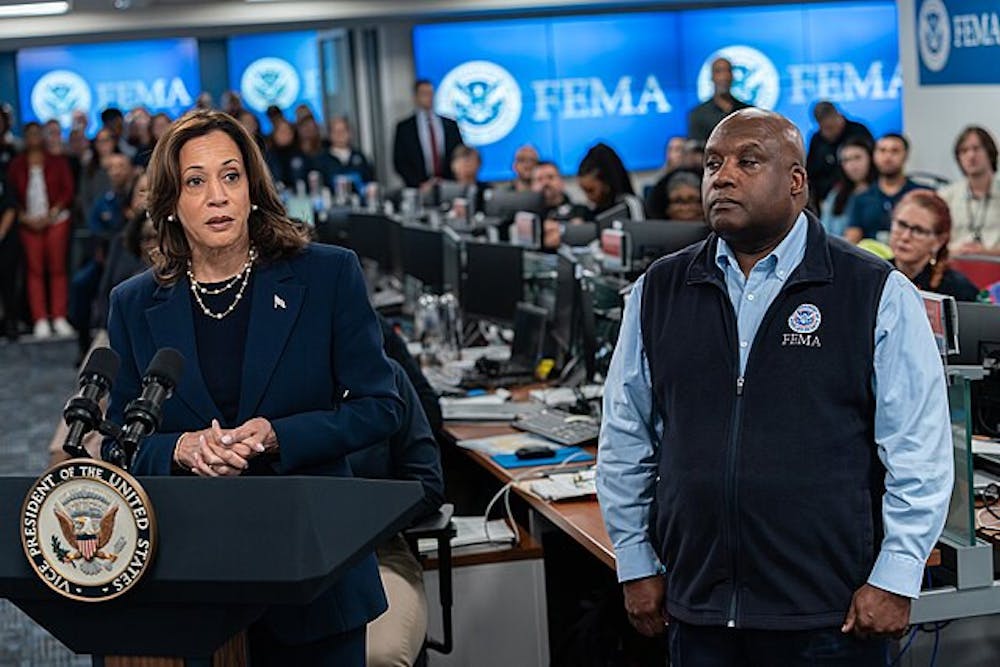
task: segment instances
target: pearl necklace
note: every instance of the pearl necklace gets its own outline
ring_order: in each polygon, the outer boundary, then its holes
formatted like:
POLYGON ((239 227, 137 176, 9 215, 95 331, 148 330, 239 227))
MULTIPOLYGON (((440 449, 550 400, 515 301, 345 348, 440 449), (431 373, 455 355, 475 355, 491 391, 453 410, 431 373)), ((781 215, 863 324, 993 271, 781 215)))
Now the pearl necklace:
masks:
POLYGON ((250 279, 253 263, 257 257, 256 249, 251 247, 246 261, 238 274, 218 288, 210 289, 205 287, 195 279, 190 260, 188 264, 187 275, 189 279, 191 290, 195 300, 202 312, 207 316, 217 320, 221 320, 232 312, 240 302, 250 279), (229 290, 240 281, 242 281, 232 304, 222 312, 218 313, 212 312, 203 301, 202 295, 219 295, 229 290))

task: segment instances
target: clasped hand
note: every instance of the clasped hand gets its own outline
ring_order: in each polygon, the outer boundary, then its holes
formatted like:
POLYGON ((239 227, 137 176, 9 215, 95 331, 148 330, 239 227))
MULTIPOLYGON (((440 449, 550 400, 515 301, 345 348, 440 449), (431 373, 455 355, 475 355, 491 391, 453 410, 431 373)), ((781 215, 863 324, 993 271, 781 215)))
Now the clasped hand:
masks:
POLYGON ((210 427, 200 431, 185 433, 177 442, 174 453, 174 459, 178 464, 200 476, 208 477, 235 476, 242 474, 248 467, 251 459, 267 451, 277 448, 277 437, 269 421, 261 417, 254 417, 235 429, 223 430, 217 420, 213 420, 210 427))

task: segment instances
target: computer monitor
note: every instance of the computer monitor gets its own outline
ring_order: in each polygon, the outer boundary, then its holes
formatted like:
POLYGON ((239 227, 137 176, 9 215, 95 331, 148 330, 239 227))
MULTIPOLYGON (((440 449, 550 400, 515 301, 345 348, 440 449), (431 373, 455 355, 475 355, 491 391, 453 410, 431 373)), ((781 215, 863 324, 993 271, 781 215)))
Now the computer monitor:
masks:
POLYGON ((989 304, 957 302, 959 353, 948 357, 949 364, 962 365, 981 365, 988 357, 1000 362, 1000 306, 989 304))
POLYGON ((436 187, 437 193, 438 205, 445 203, 449 203, 458 198, 468 197, 470 187, 453 181, 443 181, 438 183, 436 187))
POLYGON ((519 191, 497 188, 491 191, 491 195, 485 202, 484 207, 486 216, 512 219, 515 213, 523 210, 541 215, 544 208, 544 201, 542 193, 531 191, 519 191))
POLYGON ((521 302, 515 304, 514 325, 514 336, 511 348, 511 362, 526 368, 534 369, 543 355, 547 315, 546 309, 527 303, 521 302))
POLYGON ((348 232, 348 246, 362 258, 370 259, 378 265, 381 272, 398 276, 402 274, 401 245, 402 225, 397 221, 381 215, 353 213, 348 216, 347 224, 348 232))
POLYGON ((1000 307, 990 304, 957 302, 959 351, 957 355, 949 356, 949 363, 960 365, 981 365, 995 369, 981 381, 971 383, 971 407, 973 432, 991 437, 1000 437, 1000 307))
POLYGON ((580 223, 568 223, 563 227, 562 238, 562 243, 568 246, 579 247, 588 245, 593 241, 598 238, 598 225, 594 222, 584 222, 580 223))
POLYGON ((706 224, 699 222, 687 222, 660 220, 646 220, 644 221, 627 221, 620 224, 621 228, 629 237, 629 250, 632 270, 641 270, 657 259, 705 239, 711 231, 706 224))
POLYGON ((575 305, 578 299, 577 260, 568 248, 562 247, 557 252, 555 299, 555 306, 550 329, 552 337, 556 344, 558 357, 557 362, 560 367, 566 362, 572 353, 575 316, 575 305))
POLYGON ((455 231, 448 227, 442 227, 443 250, 442 257, 442 292, 450 292, 460 299, 460 288, 462 277, 462 242, 460 237, 455 231))
POLYGON ((461 301, 463 313, 469 317, 490 320, 505 324, 513 323, 517 305, 523 299, 523 249, 517 246, 474 241, 465 241, 465 253, 464 274, 461 289, 461 301))
POLYGON ((461 239, 454 231, 446 227, 439 229, 404 224, 401 231, 401 256, 403 273, 420 281, 425 289, 437 294, 451 292, 457 295, 461 278, 461 239))
POLYGON ((620 202, 595 215, 595 222, 598 226, 599 230, 609 229, 614 223, 631 220, 630 211, 628 205, 624 202, 620 202))
POLYGON ((401 245, 402 268, 404 274, 416 278, 429 290, 440 293, 444 282, 442 269, 444 244, 442 231, 420 226, 404 225, 402 229, 401 245))

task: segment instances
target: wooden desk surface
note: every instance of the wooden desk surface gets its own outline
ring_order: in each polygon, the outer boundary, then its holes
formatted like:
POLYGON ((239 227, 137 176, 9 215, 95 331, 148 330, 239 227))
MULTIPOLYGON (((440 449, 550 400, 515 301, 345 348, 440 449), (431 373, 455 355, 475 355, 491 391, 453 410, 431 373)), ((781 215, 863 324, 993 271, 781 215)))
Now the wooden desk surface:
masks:
MULTIPOLYGON (((616 562, 611 542, 603 522, 596 499, 573 501, 550 502, 542 499, 515 484, 514 489, 533 508, 573 538, 608 567, 615 569, 616 562)), ((453 441, 487 437, 517 432, 505 422, 452 422, 446 424, 444 431, 453 441)), ((530 471, 533 468, 519 468, 513 472, 498 465, 489 457, 471 450, 463 450, 470 457, 504 483, 510 481, 514 474, 530 471)), ((927 565, 933 567, 941 564, 941 548, 934 548, 928 558, 927 565)), ((593 454, 595 449, 588 448, 593 454)))
MULTIPOLYGON (((604 525, 596 499, 550 502, 540 498, 521 486, 515 485, 513 490, 534 509, 574 539, 608 567, 615 570, 616 562, 610 539, 604 525)), ((517 432, 505 422, 454 422, 446 424, 444 431, 453 441, 494 436, 517 432)), ((520 468, 509 470, 498 465, 489 457, 481 453, 469 450, 462 450, 470 457, 503 483, 507 483, 516 475, 546 468, 520 468)))

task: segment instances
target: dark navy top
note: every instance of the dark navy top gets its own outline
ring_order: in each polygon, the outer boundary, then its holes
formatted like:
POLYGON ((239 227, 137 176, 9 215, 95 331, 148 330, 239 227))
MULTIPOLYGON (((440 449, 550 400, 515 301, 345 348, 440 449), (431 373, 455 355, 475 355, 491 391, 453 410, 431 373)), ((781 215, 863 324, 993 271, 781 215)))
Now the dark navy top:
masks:
MULTIPOLYGON (((190 299, 193 312, 194 328, 199 367, 210 395, 224 419, 222 428, 234 428, 240 424, 235 423, 238 415, 245 348, 250 314, 253 277, 253 273, 240 300, 233 311, 220 320, 207 316, 202 310, 192 294, 190 299)), ((238 283, 231 288, 219 295, 201 294, 202 302, 214 313, 221 313, 231 305, 242 283, 238 283)), ((215 289, 224 286, 225 282, 200 284, 206 288, 215 289)))

